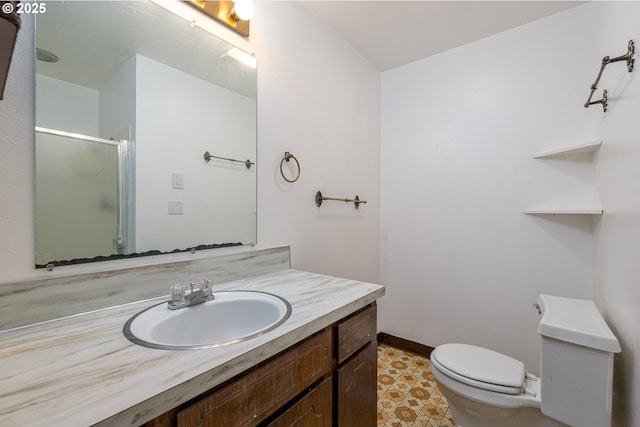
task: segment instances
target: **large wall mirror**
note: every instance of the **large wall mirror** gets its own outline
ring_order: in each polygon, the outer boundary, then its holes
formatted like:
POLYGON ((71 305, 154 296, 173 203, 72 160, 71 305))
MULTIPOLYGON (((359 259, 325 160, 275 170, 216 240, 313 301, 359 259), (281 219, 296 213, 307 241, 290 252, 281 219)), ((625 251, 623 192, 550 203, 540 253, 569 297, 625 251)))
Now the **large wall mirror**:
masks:
POLYGON ((36 16, 37 64, 36 73, 36 266, 57 265, 220 246, 254 244, 256 238, 256 68, 235 60, 231 45, 152 2, 136 1, 48 1, 46 13, 36 16), (206 151, 215 157, 204 160, 206 151))

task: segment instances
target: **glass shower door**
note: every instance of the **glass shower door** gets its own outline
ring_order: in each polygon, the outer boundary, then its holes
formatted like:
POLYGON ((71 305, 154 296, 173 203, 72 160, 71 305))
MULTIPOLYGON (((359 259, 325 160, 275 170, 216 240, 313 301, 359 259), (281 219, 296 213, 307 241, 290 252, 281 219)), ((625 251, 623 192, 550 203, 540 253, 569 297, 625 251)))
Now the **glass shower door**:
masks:
POLYGON ((119 142, 47 129, 36 128, 36 161, 39 168, 36 177, 36 266, 43 266, 52 261, 69 260, 114 255, 122 252, 124 238, 120 221, 123 207, 120 187, 119 142))

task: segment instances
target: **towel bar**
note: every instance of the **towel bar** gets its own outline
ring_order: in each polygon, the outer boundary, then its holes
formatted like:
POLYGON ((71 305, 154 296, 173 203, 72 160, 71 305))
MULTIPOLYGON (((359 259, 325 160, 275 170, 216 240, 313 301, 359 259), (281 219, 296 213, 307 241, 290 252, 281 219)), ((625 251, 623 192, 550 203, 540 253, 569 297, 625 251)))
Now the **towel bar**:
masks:
POLYGON ((354 203, 356 209, 358 209, 360 204, 365 204, 368 202, 364 200, 360 200, 357 194, 354 199, 342 198, 335 198, 322 196, 322 192, 318 191, 315 196, 315 201, 317 206, 320 207, 323 201, 328 200, 342 201, 349 203, 354 203))

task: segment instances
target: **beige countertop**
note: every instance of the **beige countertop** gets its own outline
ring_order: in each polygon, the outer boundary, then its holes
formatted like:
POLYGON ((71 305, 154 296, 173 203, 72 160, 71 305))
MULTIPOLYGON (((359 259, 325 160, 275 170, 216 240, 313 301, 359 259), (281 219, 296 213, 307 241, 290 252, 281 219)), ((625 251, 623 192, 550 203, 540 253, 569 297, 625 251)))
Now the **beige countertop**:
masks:
POLYGON ((122 426, 139 425, 217 385, 376 300, 384 295, 384 286, 294 270, 285 270, 213 286, 214 291, 231 289, 269 292, 287 299, 292 306, 291 316, 281 327, 251 340, 212 349, 171 351, 146 348, 133 344, 124 337, 122 328, 127 319, 148 306, 160 302, 162 298, 120 306, 7 331, 0 332, 0 426, 88 426, 96 424, 122 426))

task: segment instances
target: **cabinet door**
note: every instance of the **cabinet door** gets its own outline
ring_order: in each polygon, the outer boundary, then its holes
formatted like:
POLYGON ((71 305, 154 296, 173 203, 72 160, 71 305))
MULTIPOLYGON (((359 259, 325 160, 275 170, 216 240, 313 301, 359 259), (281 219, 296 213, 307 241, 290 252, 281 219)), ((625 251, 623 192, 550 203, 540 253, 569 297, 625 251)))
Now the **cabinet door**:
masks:
POLYGON ((375 427, 377 422, 376 402, 377 396, 377 350, 376 341, 372 342, 354 357, 338 369, 337 401, 338 409, 338 427, 375 427))
POLYGON ((332 379, 328 378, 300 401, 294 405, 276 419, 267 425, 267 427, 332 427, 332 379))
POLYGON ((177 427, 249 427, 256 426, 292 399, 331 371, 333 361, 332 354, 331 331, 327 330, 298 345, 259 368, 252 371, 221 390, 177 414, 177 427))

